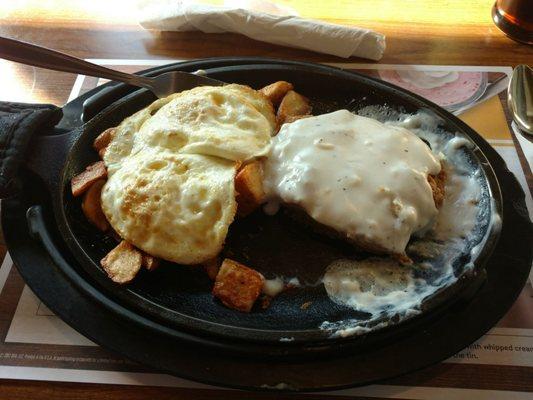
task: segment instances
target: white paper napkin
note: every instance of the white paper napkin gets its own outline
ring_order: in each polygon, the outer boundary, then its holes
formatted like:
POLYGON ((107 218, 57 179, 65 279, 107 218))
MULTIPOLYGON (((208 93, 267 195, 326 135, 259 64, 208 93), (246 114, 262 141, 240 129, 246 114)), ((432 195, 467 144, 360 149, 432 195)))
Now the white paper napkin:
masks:
POLYGON ((221 6, 215 6, 188 0, 141 0, 138 4, 140 23, 143 28, 166 31, 192 31, 196 30, 208 33, 232 32, 241 34, 257 40, 334 55, 345 58, 354 56, 376 60, 380 60, 385 49, 385 36, 371 30, 333 24, 302 18, 295 15, 287 15, 286 8, 263 1, 248 2, 253 6, 245 8, 236 6, 234 1, 221 6))

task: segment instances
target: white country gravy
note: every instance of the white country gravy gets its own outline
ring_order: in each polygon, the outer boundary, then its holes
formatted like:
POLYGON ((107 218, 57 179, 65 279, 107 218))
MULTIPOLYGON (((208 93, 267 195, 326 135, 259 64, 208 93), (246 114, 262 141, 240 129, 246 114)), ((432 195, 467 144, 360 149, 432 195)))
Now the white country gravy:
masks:
POLYGON ((437 175, 441 168, 439 160, 422 140, 405 128, 387 125, 373 119, 356 115, 346 110, 339 111, 299 120, 283 126, 278 134, 272 141, 272 149, 264 164, 264 186, 268 197, 272 200, 301 206, 314 220, 344 234, 351 240, 361 236, 391 253, 402 255, 412 234, 428 226, 437 215, 431 188, 427 180, 427 174, 437 175))
MULTIPOLYGON (((398 316, 400 320, 419 313, 422 302, 438 290, 454 283, 458 277, 454 265, 461 264, 460 257, 467 252, 474 258, 489 235, 501 228, 501 222, 493 200, 488 200, 481 169, 471 164, 462 148, 475 146, 468 139, 442 131, 439 127, 439 119, 423 111, 413 115, 400 114, 385 107, 376 106, 360 110, 360 114, 382 120, 387 124, 406 127, 429 143, 434 153, 439 155, 445 165, 447 176, 444 202, 434 223, 429 229, 416 235, 418 239, 411 241, 407 249, 407 255, 417 255, 418 262, 408 268, 388 259, 374 257, 366 260, 336 260, 327 266, 323 280, 326 291, 332 301, 369 314, 368 319, 359 320, 323 321, 321 328, 330 332, 332 337, 362 334, 389 324, 392 316, 398 316), (482 227, 488 225, 484 233, 482 227)), ((466 271, 474 266, 468 261, 461 269, 466 271)))
MULTIPOLYGON (((475 257, 491 233, 500 229, 501 222, 480 167, 472 163, 464 150, 474 146, 469 139, 441 130, 438 117, 424 111, 412 115, 402 114, 387 107, 373 106, 360 110, 358 114, 371 118, 360 119, 375 131, 377 125, 384 128, 376 134, 364 134, 375 141, 381 138, 380 133, 397 132, 398 127, 406 128, 429 143, 433 154, 426 155, 427 148, 415 147, 422 155, 414 161, 414 168, 424 168, 418 160, 423 159, 428 163, 426 173, 434 173, 438 171, 433 162, 442 161, 447 174, 444 203, 436 215, 428 207, 425 212, 418 212, 419 223, 409 225, 415 234, 407 247, 407 254, 416 259, 412 266, 404 266, 388 258, 373 257, 365 260, 340 258, 324 266, 324 275, 321 280, 330 299, 336 303, 366 313, 366 317, 324 322, 319 326, 333 337, 363 334, 419 313, 422 302, 437 291, 454 283, 461 272, 472 268, 473 264, 461 258, 465 253, 475 257), (428 220, 427 228, 418 230, 422 213, 428 220), (377 124, 373 119, 384 122, 377 124)), ((341 166, 341 161, 368 160, 368 167, 381 167, 375 162, 386 154, 389 168, 393 164, 405 166, 398 150, 405 147, 383 145, 380 153, 352 154, 356 151, 345 135, 327 140, 323 130, 313 126, 313 121, 331 117, 339 112, 295 122, 291 125, 285 125, 274 141, 271 161, 266 162, 266 183, 270 196, 278 199, 267 204, 265 212, 274 213, 279 202, 294 202, 305 208, 304 201, 319 210, 317 214, 332 218, 341 215, 348 225, 347 211, 354 207, 357 196, 355 188, 363 188, 362 182, 350 189, 344 183, 347 176, 353 178, 355 169, 352 164, 341 166), (321 179, 320 184, 305 183, 305 179, 317 179, 321 179), (308 169, 312 166, 326 170, 322 174, 308 169), (324 200, 331 209, 321 210, 319 206, 324 200), (342 158, 333 158, 331 152, 339 152, 342 158), (294 134, 294 138, 288 139, 288 134, 294 134), (281 181, 282 177, 288 178, 287 182, 281 181), (281 163, 286 158, 287 165, 281 163)), ((370 168, 365 171, 356 174, 377 186, 376 179, 387 175, 387 170, 379 168, 376 176, 370 168)), ((403 196, 401 185, 413 186, 405 180, 389 183, 394 190, 403 196)), ((367 218, 378 210, 371 208, 380 202, 374 200, 363 204, 368 210, 367 218)), ((353 120, 347 111, 342 111, 340 116, 353 120)), ((415 208, 426 204, 427 197, 423 203, 410 203, 415 208)), ((407 239, 403 238, 395 246, 407 239)))
POLYGON ((338 303, 373 314, 381 311, 384 306, 401 304, 402 307, 408 306, 413 309, 419 301, 417 297, 412 295, 415 287, 415 279, 405 272, 410 267, 401 266, 394 260, 374 257, 355 262, 351 260, 336 260, 330 264, 323 278, 323 282, 328 295, 338 303))

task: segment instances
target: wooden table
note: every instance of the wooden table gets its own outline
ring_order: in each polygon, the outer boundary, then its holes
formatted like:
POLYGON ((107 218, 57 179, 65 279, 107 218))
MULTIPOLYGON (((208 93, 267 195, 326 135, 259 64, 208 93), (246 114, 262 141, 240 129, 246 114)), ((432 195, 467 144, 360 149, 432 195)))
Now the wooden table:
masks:
MULTIPOLYGON (((139 59, 190 58, 234 55, 239 56, 263 56, 301 60, 329 62, 343 62, 339 58, 262 43, 235 34, 219 34, 148 32, 138 27, 131 1, 93 0, 60 0, 52 1, 31 0, 23 2, 0 2, 0 35, 34 43, 84 58, 110 58, 139 59)), ((375 29, 387 35, 387 49, 381 63, 408 64, 465 65, 502 65, 533 64, 533 47, 511 41, 493 25, 490 12, 494 0, 397 0, 307 1, 303 0, 279 1, 290 6, 303 16, 343 24, 375 29)), ((95 399, 211 399, 226 398, 227 392, 146 387, 18 381, 0 381, 0 399, 48 399, 52 398, 95 399)), ((0 100, 64 104, 74 80, 73 75, 37 69, 0 60, 0 100)), ((411 382, 421 384, 425 382, 440 385, 461 372, 460 366, 453 374, 446 366, 437 366, 412 375, 411 382)), ((501 382, 501 389, 525 390, 523 381, 532 375, 524 375, 517 370, 512 382, 501 382)), ((237 398, 299 398, 302 396, 277 396, 239 392, 231 396, 237 398)), ((498 373, 497 367, 484 366, 483 371, 488 381, 496 380, 498 373)), ((2 246, 1 257, 6 252, 2 246)), ((369 61, 353 59, 349 61, 369 61)), ((468 379, 465 375, 465 388, 468 379)))

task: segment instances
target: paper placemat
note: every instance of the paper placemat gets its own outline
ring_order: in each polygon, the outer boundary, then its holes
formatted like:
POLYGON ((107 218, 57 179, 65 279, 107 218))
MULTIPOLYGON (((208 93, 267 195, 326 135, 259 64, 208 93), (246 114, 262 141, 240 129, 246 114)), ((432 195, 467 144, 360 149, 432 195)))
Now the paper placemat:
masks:
MULTIPOLYGON (((96 345, 78 333, 53 314, 27 287, 14 267, 10 258, 7 254, 0 268, 0 378, 169 386, 193 388, 215 388, 208 386, 158 373, 129 361, 96 345)), ((473 399, 531 399, 533 394, 521 390, 533 391, 533 287, 529 281, 516 303, 498 325, 475 343, 439 365, 394 380, 389 383, 327 393, 327 395, 342 395, 413 399, 462 399, 467 397, 473 399)), ((438 103, 453 97, 467 107, 459 116, 477 131, 498 151, 524 188, 530 218, 533 214, 532 187, 528 185, 526 176, 530 176, 533 162, 533 144, 519 135, 506 106, 506 83, 512 71, 510 67, 382 65, 345 63, 332 65, 405 85, 413 90, 413 85, 434 86, 415 89, 438 103), (466 82, 476 81, 479 75, 481 84, 464 89, 467 84, 456 87, 454 92, 443 92, 438 84, 449 77, 466 82), (522 163, 518 155, 518 151, 525 156, 522 163), (483 98, 489 93, 494 93, 493 97, 483 98)), ((90 60, 128 73, 178 60, 99 60, 90 60)), ((69 96, 70 100, 104 82, 99 79, 79 75, 69 96)))

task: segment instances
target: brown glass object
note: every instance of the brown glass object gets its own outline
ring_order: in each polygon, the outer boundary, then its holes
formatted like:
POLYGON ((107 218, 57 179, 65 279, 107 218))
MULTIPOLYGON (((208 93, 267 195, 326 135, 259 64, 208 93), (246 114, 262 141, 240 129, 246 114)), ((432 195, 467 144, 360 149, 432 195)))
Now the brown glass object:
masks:
POLYGON ((533 0, 497 0, 492 9, 492 16, 495 23, 507 36, 517 41, 529 44, 533 44, 533 0))

